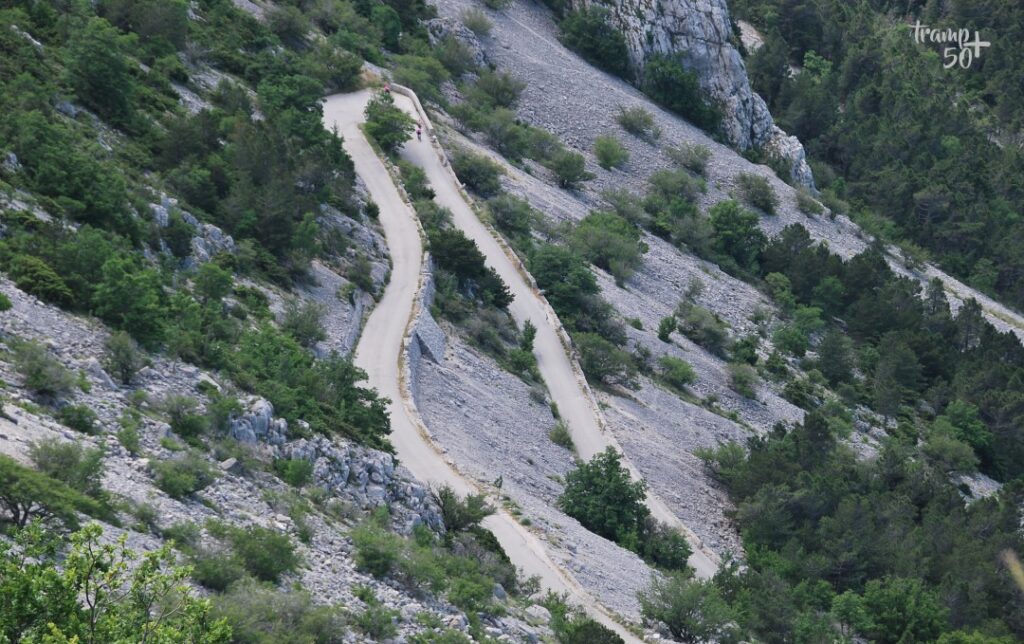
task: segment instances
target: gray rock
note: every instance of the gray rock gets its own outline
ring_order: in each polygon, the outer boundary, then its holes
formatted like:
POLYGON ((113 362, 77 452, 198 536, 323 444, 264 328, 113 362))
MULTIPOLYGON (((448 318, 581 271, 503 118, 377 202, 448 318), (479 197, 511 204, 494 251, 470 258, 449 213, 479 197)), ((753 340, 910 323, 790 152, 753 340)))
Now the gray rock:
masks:
POLYGON ((493 590, 493 596, 497 599, 502 601, 506 600, 508 596, 506 591, 503 586, 499 583, 495 583, 493 590))
POLYGON ((792 164, 794 178, 805 182, 813 180, 802 146, 797 140, 789 141, 787 135, 776 126, 764 100, 751 89, 743 60, 734 43, 735 39, 726 0, 614 0, 610 3, 597 0, 574 0, 573 7, 600 5, 611 7, 612 22, 620 28, 626 38, 633 73, 638 79, 646 61, 653 56, 663 54, 680 56, 685 66, 695 73, 701 87, 720 105, 722 114, 721 130, 727 141, 741 150, 762 146, 784 155, 792 164))
POLYGON ((219 463, 219 468, 224 472, 232 474, 239 474, 242 472, 243 468, 241 464, 237 459, 232 457, 225 460, 219 463))
POLYGON ((18 172, 23 168, 14 152, 8 152, 0 163, 0 168, 4 173, 13 174, 18 172))
POLYGON ((548 624, 551 618, 550 611, 541 605, 534 604, 525 609, 525 614, 530 623, 535 624, 544 625, 548 624))

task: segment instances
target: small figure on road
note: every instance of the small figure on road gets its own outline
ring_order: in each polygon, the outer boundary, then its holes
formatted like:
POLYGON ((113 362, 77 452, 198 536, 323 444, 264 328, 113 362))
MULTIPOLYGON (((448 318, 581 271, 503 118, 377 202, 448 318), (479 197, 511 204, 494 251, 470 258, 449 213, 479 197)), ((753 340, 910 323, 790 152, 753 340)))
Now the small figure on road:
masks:
POLYGON ((383 91, 385 94, 390 95, 391 91, 390 85, 389 83, 385 83, 383 87, 383 91))
POLYGON ((421 134, 422 136, 422 129, 421 125, 417 122, 416 131, 417 140, 421 141, 422 139, 421 134))

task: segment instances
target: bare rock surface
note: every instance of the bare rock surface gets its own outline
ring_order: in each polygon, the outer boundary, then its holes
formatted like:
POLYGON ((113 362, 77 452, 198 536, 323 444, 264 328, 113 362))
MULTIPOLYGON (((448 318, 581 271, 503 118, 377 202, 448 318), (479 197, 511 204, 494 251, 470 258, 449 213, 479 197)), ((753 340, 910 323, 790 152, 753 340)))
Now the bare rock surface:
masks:
POLYGON ((610 608, 628 617, 636 618, 639 612, 635 593, 646 585, 651 573, 649 568, 634 554, 592 533, 557 509, 557 499, 562 489, 561 478, 573 468, 573 454, 551 442, 547 433, 556 422, 546 402, 532 397, 526 383, 502 370, 489 358, 481 355, 455 335, 449 335, 449 349, 443 363, 422 361, 419 371, 419 406, 421 414, 434 437, 463 473, 492 488, 498 481, 500 490, 553 546, 551 550, 582 586, 610 608))

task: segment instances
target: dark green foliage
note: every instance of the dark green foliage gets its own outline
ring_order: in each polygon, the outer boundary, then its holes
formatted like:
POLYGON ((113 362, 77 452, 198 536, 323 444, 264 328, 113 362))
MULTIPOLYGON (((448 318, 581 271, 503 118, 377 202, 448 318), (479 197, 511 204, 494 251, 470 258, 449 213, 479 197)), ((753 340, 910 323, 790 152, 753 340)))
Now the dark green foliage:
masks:
POLYGON ((697 344, 717 355, 724 356, 729 342, 729 336, 726 324, 708 309, 685 300, 680 302, 676 311, 677 327, 678 331, 697 344))
POLYGON ((98 428, 96 424, 98 419, 96 413, 90 408, 84 405, 65 405, 58 410, 56 417, 60 422, 70 428, 85 434, 94 434, 98 432, 98 428))
POLYGON ((608 135, 601 135, 596 138, 594 144, 594 153, 598 160, 599 165, 604 169, 609 170, 614 167, 620 167, 626 163, 629 159, 629 152, 615 137, 608 135))
POLYGON ((675 317, 670 315, 660 319, 657 334, 659 340, 667 343, 671 341, 671 333, 677 329, 677 322, 675 317))
POLYGON ((450 78, 449 72, 436 58, 423 56, 409 55, 397 56, 394 77, 397 82, 410 88, 423 100, 428 100, 439 103, 444 102, 440 90, 440 85, 450 78))
POLYGON ((30 445, 29 455, 33 463, 40 472, 65 484, 72 489, 94 498, 102 500, 103 496, 102 482, 103 466, 103 448, 84 448, 80 443, 69 441, 62 442, 55 439, 47 439, 30 445))
POLYGON ((595 333, 618 347, 626 342, 625 333, 618 322, 612 319, 612 308, 598 296, 599 290, 596 279, 583 258, 567 248, 548 244, 536 246, 529 259, 529 269, 561 320, 571 331, 595 333))
POLYGON ((0 312, 4 312, 11 309, 13 305, 9 297, 4 293, 0 293, 0 312))
POLYGON ((484 257, 474 242, 465 236, 460 230, 453 228, 428 230, 429 249, 438 267, 453 274, 459 282, 460 288, 467 292, 476 294, 481 300, 498 308, 506 308, 513 299, 506 286, 493 268, 486 266, 484 257))
POLYGON ((440 510, 441 516, 446 530, 450 533, 460 532, 477 528, 482 520, 494 512, 493 508, 487 505, 484 495, 469 495, 461 500, 450 486, 445 485, 431 492, 431 497, 440 510))
POLYGON ((577 153, 566 150, 562 150, 553 156, 547 164, 557 178, 560 188, 573 189, 580 183, 594 178, 594 175, 585 169, 585 160, 583 156, 577 153))
POLYGON ((75 381, 74 376, 42 345, 32 342, 19 342, 14 347, 14 367, 22 377, 22 386, 41 397, 59 397, 68 393, 74 385, 75 381))
POLYGON ((97 287, 94 298, 95 313, 109 324, 130 334, 145 346, 154 346, 162 340, 164 331, 163 308, 163 294, 158 273, 150 269, 139 269, 129 258, 116 256, 103 263, 101 271, 101 281, 97 287))
POLYGON ((721 117, 718 108, 707 102, 695 74, 687 69, 680 58, 664 54, 656 54, 648 58, 643 74, 642 88, 651 98, 684 117, 702 129, 712 132, 717 130, 721 117))
POLYGON ((32 519, 56 520, 72 528, 77 526, 76 512, 81 512, 96 515, 101 511, 98 503, 61 481, 31 469, 22 466, 8 456, 0 455, 0 504, 5 512, 5 516, 0 518, 0 522, 9 523, 17 527, 23 527, 32 519))
POLYGON ((104 368, 123 385, 129 385, 133 377, 145 364, 145 358, 132 338, 126 332, 116 331, 107 338, 105 345, 104 368))
POLYGON ((327 644, 340 641, 345 633, 345 621, 343 613, 339 607, 319 605, 314 602, 308 591, 299 589, 279 590, 247 578, 231 585, 227 592, 215 598, 211 614, 217 618, 225 620, 232 630, 232 641, 241 644, 275 644, 279 643, 296 644, 311 642, 327 644))
POLYGON ((291 6, 280 6, 268 11, 266 15, 267 26, 283 43, 290 47, 297 48, 302 46, 310 26, 309 21, 299 8, 291 6))
POLYGON ((228 589, 231 585, 245 577, 246 572, 240 561, 228 549, 220 550, 200 550, 191 557, 192 573, 192 578, 203 587, 213 591, 222 592, 228 589))
POLYGON ((625 78, 629 71, 629 55, 624 35, 611 23, 609 10, 602 6, 592 6, 569 12, 559 24, 562 31, 562 42, 569 48, 580 54, 583 58, 606 71, 625 78))
POLYGON ((620 106, 617 118, 618 123, 629 133, 641 138, 657 139, 660 135, 660 131, 655 123, 653 115, 649 111, 642 107, 638 106, 628 108, 620 106))
POLYGON ((499 230, 515 239, 529 237, 534 223, 537 219, 537 215, 526 201, 507 194, 502 194, 488 200, 487 206, 495 224, 499 230))
POLYGON ((428 179, 424 170, 412 163, 403 159, 399 159, 397 165, 401 174, 403 185, 410 199, 414 202, 422 200, 432 200, 435 195, 434 190, 430 187, 428 179))
POLYGON ((889 236, 913 242, 928 250, 946 270, 979 288, 998 293, 1017 305, 1024 301, 1019 275, 1020 253, 1004 240, 1021 238, 1022 222, 1006 214, 1021 211, 1024 196, 1016 185, 1024 155, 1018 146, 1006 146, 996 131, 1019 131, 1024 95, 1013 79, 1020 78, 1023 60, 1012 44, 1018 32, 1002 25, 1021 25, 1022 6, 1012 2, 977 3, 964 0, 946 3, 915 2, 902 6, 889 2, 851 5, 837 0, 811 3, 762 0, 743 3, 737 15, 751 20, 767 36, 766 43, 748 62, 753 87, 764 97, 783 128, 799 136, 813 160, 825 205, 850 202, 854 210, 889 236), (943 69, 943 43, 916 43, 907 26, 919 22, 934 27, 961 28, 993 44, 967 68, 943 69), (791 77, 789 64, 801 65, 803 72, 791 77), (957 161, 968 158, 981 160, 965 168, 957 161), (986 55, 1001 48, 1004 54, 986 55))
POLYGON ((248 573, 259 580, 273 583, 277 583, 282 575, 295 571, 301 563, 301 558, 295 551, 295 547, 290 538, 273 530, 257 526, 251 526, 244 529, 234 528, 229 532, 234 554, 248 573))
POLYGON ((574 334, 573 339, 579 354, 580 365, 588 379, 595 383, 632 385, 635 381, 636 371, 631 355, 597 333, 584 332, 574 334))
POLYGON ((10 277, 20 289, 41 299, 55 304, 65 306, 70 304, 73 300, 72 293, 61 277, 45 262, 39 258, 27 255, 17 255, 10 262, 8 269, 10 277))
POLYGON ((327 337, 323 322, 326 311, 326 307, 320 303, 310 300, 299 302, 294 300, 286 306, 283 318, 281 322, 281 329, 287 333, 302 345, 308 348, 312 347, 327 337))
POLYGON ((766 241, 764 234, 760 230, 758 216, 745 210, 736 202, 730 200, 717 203, 709 211, 710 223, 715 232, 713 247, 715 251, 734 260, 737 266, 744 270, 756 270, 758 256, 766 241))
POLYGON ((452 166, 459 178, 470 190, 483 197, 490 197, 499 193, 501 189, 499 178, 503 172, 501 166, 496 163, 486 156, 460 150, 453 154, 451 160, 452 166))
POLYGON ((740 174, 738 178, 738 187, 748 203, 768 214, 775 214, 775 210, 778 204, 778 198, 770 184, 766 178, 758 175, 748 174, 740 174))
POLYGON ((575 446, 570 432, 564 422, 558 420, 549 431, 548 436, 551 441, 557 445, 571 451, 575 451, 575 446))
POLYGON ((274 468, 280 478, 290 485, 300 488, 305 486, 311 479, 313 475, 313 463, 305 459, 300 458, 296 459, 277 459, 274 463, 274 468))
POLYGON ((689 545, 680 535, 653 520, 644 502, 646 497, 646 485, 644 481, 632 481, 628 470, 621 463, 621 455, 609 447, 586 463, 582 463, 565 477, 565 487, 558 504, 567 513, 593 532, 639 553, 652 563, 671 569, 684 569, 690 553, 689 545))
POLYGON ((304 419, 317 432, 347 436, 363 444, 382 449, 390 448, 386 436, 390 430, 385 405, 375 392, 357 384, 365 379, 365 374, 348 360, 334 355, 317 361, 294 340, 269 325, 264 325, 242 337, 230 367, 234 381, 271 400, 278 414, 290 421, 304 419))
POLYGON ((394 105, 394 101, 390 94, 381 92, 375 95, 367 105, 365 112, 366 119, 365 128, 368 135, 388 154, 394 154, 404 143, 410 139, 415 128, 415 121, 401 109, 394 105))
POLYGON ((120 125, 127 124, 133 114, 132 100, 135 89, 129 62, 123 54, 123 40, 107 21, 92 17, 71 41, 66 62, 70 82, 79 98, 102 117, 120 125))
POLYGON ((198 599, 183 581, 188 571, 174 567, 176 559, 168 546, 141 555, 102 536, 102 528, 93 524, 67 538, 36 525, 17 531, 12 541, 4 540, 0 548, 0 638, 10 641, 111 642, 158 638, 202 644, 226 644, 231 641, 231 629, 221 621, 210 619, 208 603, 198 599))
POLYGON ((700 144, 694 145, 681 144, 679 147, 669 149, 667 153, 672 160, 687 169, 697 174, 702 175, 705 173, 707 164, 711 156, 711 152, 708 147, 700 144))
POLYGON ((737 634, 734 622, 737 616, 733 610, 721 597, 717 588, 712 582, 693 579, 684 574, 676 573, 663 578, 653 578, 650 587, 640 594, 641 611, 646 618, 665 623, 674 637, 683 642, 729 641, 737 634))
POLYGON ((683 360, 672 356, 665 355, 659 358, 658 362, 661 378, 669 385, 678 390, 682 390, 697 380, 696 374, 690 364, 683 360))
POLYGON ((520 96, 526 87, 526 82, 519 80, 504 72, 498 72, 490 70, 484 70, 479 75, 477 80, 472 89, 472 94, 471 98, 492 108, 513 108, 518 102, 520 96))
POLYGON ((642 260, 642 255, 648 248, 640 240, 640 231, 632 224, 615 213, 596 210, 583 219, 572 231, 570 244, 573 249, 593 264, 611 273, 620 285, 631 276, 642 260))
POLYGON ((204 459, 197 455, 187 454, 183 456, 163 461, 157 461, 151 464, 156 486, 173 498, 180 500, 201 490, 213 483, 215 476, 213 469, 204 459))

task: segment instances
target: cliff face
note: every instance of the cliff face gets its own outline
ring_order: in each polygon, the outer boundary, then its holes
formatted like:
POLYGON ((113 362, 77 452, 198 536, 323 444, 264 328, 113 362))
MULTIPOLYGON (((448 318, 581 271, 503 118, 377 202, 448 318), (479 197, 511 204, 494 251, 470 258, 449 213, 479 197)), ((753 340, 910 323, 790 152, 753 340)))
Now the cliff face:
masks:
POLYGON ((802 185, 813 186, 813 176, 807 164, 803 147, 796 137, 789 136, 776 125, 763 99, 751 89, 742 58, 736 47, 726 0, 576 0, 574 6, 602 6, 610 9, 613 21, 626 37, 632 68, 640 75, 647 59, 656 54, 680 54, 685 65, 695 73, 703 89, 719 103, 723 112, 722 133, 730 144, 741 150, 761 147, 792 162, 793 178, 802 185))

